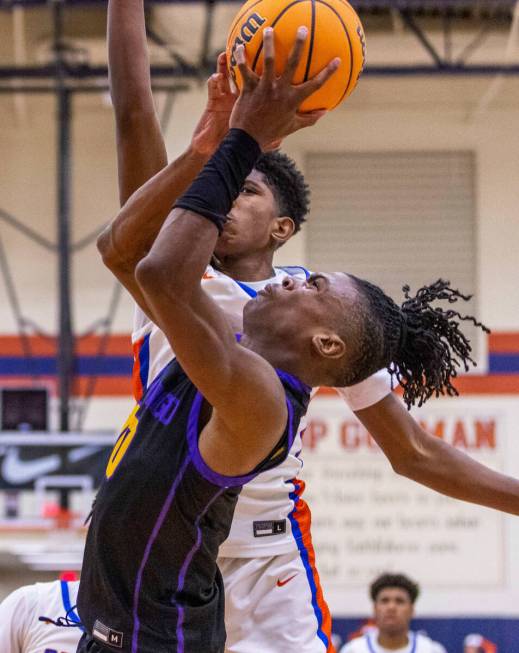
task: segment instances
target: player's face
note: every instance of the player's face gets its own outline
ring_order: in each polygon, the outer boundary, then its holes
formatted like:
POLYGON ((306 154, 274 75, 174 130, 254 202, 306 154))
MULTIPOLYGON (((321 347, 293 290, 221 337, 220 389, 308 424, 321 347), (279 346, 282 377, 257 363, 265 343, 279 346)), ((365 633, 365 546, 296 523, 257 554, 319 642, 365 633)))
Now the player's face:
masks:
POLYGON ((256 170, 253 170, 247 178, 239 195, 235 201, 229 214, 227 222, 215 248, 215 255, 221 259, 229 257, 233 258, 271 249, 271 235, 278 216, 278 207, 272 191, 265 181, 264 175, 256 170))
POLYGON ((376 624, 381 632, 389 634, 397 634, 407 632, 411 620, 413 615, 413 607, 408 592, 404 589, 395 587, 382 589, 378 594, 374 606, 374 613, 376 624))
POLYGON ((246 305, 244 311, 244 332, 250 335, 268 332, 270 339, 274 333, 279 341, 296 344, 300 343, 303 347, 307 347, 307 341, 320 329, 337 329, 339 325, 347 324, 348 313, 358 300, 358 292, 353 282, 347 274, 341 273, 316 274, 311 275, 307 281, 301 281, 293 277, 287 277, 282 284, 270 284, 258 293, 257 297, 246 305))

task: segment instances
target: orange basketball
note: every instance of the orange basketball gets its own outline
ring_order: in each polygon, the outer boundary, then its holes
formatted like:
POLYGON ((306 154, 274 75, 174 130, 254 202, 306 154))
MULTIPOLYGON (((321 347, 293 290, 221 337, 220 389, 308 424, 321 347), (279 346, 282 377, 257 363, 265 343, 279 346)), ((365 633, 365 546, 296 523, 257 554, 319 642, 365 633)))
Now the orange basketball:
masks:
POLYGON ((336 108, 354 89, 363 69, 365 58, 365 37, 362 25, 356 12, 346 0, 250 0, 241 7, 233 21, 228 36, 226 51, 229 70, 237 86, 241 88, 241 75, 235 60, 235 49, 240 44, 244 45, 248 64, 257 74, 261 74, 263 65, 263 28, 273 26, 276 58, 276 70, 278 74, 283 70, 296 37, 297 28, 304 25, 309 29, 303 54, 294 78, 294 83, 300 83, 314 76, 336 57, 342 58, 338 69, 322 88, 308 98, 301 106, 302 111, 336 108))

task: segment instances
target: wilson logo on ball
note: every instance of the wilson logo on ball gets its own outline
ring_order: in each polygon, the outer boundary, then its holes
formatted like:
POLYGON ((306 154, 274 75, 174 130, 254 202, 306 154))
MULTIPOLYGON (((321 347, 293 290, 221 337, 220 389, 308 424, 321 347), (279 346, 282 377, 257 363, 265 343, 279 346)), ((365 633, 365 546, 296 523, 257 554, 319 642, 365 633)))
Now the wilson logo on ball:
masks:
POLYGON ((234 68, 236 64, 235 54, 237 46, 241 44, 244 45, 250 42, 261 26, 266 22, 266 18, 264 18, 257 13, 252 13, 244 23, 243 23, 239 33, 235 38, 231 50, 230 62, 231 64, 231 73, 234 78, 234 68))
POLYGON ((345 0, 248 0, 238 11, 229 28, 226 49, 228 68, 238 90, 242 89, 243 79, 235 57, 237 45, 245 45, 245 58, 250 69, 258 75, 263 73, 263 30, 270 25, 274 30, 275 60, 275 71, 277 75, 282 74, 294 44, 298 27, 305 26, 309 33, 302 49, 300 59, 293 76, 293 84, 299 84, 315 77, 333 58, 340 58, 339 68, 317 91, 303 101, 299 108, 303 111, 335 108, 353 92, 363 68, 366 55, 366 40, 360 19, 351 5, 345 0))

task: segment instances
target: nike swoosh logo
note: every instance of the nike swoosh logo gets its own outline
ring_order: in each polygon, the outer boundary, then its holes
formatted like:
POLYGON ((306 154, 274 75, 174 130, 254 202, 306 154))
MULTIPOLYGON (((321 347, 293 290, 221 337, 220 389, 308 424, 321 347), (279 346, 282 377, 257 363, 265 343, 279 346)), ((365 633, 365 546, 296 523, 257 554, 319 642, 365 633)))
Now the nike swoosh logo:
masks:
POLYGON ((294 574, 294 575, 282 581, 279 578, 277 581, 277 586, 280 587, 284 586, 285 585, 295 578, 295 576, 298 574, 294 574))
POLYGON ((40 476, 47 475, 58 470, 61 464, 60 455, 54 454, 31 460, 24 460, 20 459, 20 449, 16 447, 11 447, 6 453, 2 465, 1 473, 5 481, 13 485, 21 485, 34 480, 40 476))

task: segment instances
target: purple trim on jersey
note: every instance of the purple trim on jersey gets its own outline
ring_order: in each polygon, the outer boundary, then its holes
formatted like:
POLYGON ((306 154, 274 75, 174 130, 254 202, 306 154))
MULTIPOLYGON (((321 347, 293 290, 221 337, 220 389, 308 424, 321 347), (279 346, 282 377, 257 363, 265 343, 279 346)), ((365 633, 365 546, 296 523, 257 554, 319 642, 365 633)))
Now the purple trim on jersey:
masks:
POLYGON ((283 371, 276 368, 275 370, 280 379, 285 382, 298 392, 304 393, 310 395, 312 388, 304 383, 296 377, 288 373, 283 371))
POLYGON ((139 373, 143 394, 147 390, 149 370, 150 360, 150 352, 149 348, 150 334, 144 336, 143 341, 139 350, 139 373))
MULTIPOLYGON (((197 530, 197 537, 195 543, 192 548, 188 553, 183 563, 179 574, 177 586, 177 592, 183 590, 186 575, 189 567, 195 554, 201 546, 202 540, 202 535, 200 526, 200 522, 216 499, 220 497, 226 488, 222 488, 213 496, 202 512, 195 521, 195 525, 197 530)), ((184 635, 183 631, 184 613, 183 607, 178 606, 177 632, 177 653, 184 653, 184 635)))
MULTIPOLYGON (((222 487, 232 487, 246 484, 255 478, 261 472, 255 472, 242 476, 228 476, 217 473, 208 466, 203 459, 199 451, 198 440, 199 435, 198 428, 200 412, 203 400, 202 394, 198 392, 191 408, 188 420, 187 432, 188 446, 192 461, 199 474, 207 480, 217 486, 222 487)), ((288 452, 294 441, 295 435, 293 421, 293 410, 290 402, 286 400, 288 416, 287 421, 289 429, 288 438, 288 452)))
POLYGON ((198 392, 191 408, 188 420, 187 433, 188 445, 192 461, 199 474, 211 483, 219 487, 231 487, 245 484, 254 478, 257 474, 251 474, 243 476, 228 476, 219 474, 211 469, 204 461, 199 451, 198 442, 199 435, 198 428, 200 412, 203 400, 202 394, 198 392))
POLYGON ((138 571, 134 590, 133 611, 134 628, 133 629, 131 653, 137 653, 138 647, 138 639, 140 626, 140 622, 138 616, 138 607, 140 595, 143 573, 151 552, 152 547, 167 516, 169 510, 174 499, 176 492, 190 461, 190 457, 186 457, 185 461, 177 474, 165 501, 146 545, 141 563, 138 571))
POLYGON ((293 409, 292 405, 288 400, 286 400, 288 415, 288 445, 287 450, 290 451, 296 436, 296 429, 294 428, 293 409))

